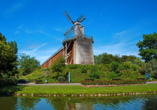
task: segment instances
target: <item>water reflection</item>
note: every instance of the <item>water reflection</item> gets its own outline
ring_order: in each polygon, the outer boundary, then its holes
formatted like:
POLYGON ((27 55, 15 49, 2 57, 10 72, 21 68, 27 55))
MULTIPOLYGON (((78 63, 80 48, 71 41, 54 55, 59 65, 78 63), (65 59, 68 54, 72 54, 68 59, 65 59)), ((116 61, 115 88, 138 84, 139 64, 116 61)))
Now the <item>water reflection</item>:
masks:
POLYGON ((129 96, 111 97, 49 97, 45 98, 37 97, 0 97, 0 110, 115 110, 151 110, 156 110, 157 108, 157 95, 142 95, 140 96, 129 96))

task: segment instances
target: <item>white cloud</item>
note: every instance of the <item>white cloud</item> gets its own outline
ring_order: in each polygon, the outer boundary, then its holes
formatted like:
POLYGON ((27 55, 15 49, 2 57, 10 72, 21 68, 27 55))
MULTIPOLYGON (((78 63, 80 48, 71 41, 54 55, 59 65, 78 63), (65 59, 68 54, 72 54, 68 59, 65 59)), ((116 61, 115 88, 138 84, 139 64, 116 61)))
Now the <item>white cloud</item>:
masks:
POLYGON ((23 7, 23 4, 22 3, 18 3, 12 6, 8 9, 4 11, 4 14, 8 14, 13 13, 19 10, 23 7))
POLYGON ((40 48, 47 44, 48 43, 45 43, 37 47, 30 51, 26 51, 25 50, 23 51, 18 52, 20 53, 24 53, 29 55, 33 53, 39 49, 40 48))
POLYGON ((15 34, 18 34, 19 32, 20 31, 15 31, 15 34))
POLYGON ((20 29, 22 28, 22 25, 21 25, 17 28, 20 29))
POLYGON ((44 31, 40 30, 35 31, 31 31, 27 29, 27 30, 24 31, 27 33, 39 33, 44 34, 44 31))
POLYGON ((139 33, 136 33, 131 30, 124 30, 120 32, 114 34, 112 38, 113 38, 112 42, 108 44, 98 47, 94 48, 94 55, 98 55, 106 52, 106 53, 115 55, 116 54, 120 54, 120 56, 123 55, 134 55, 139 57, 138 53, 139 53, 138 49, 136 45, 136 42, 137 44, 138 40, 131 40, 135 37, 139 35, 139 33))

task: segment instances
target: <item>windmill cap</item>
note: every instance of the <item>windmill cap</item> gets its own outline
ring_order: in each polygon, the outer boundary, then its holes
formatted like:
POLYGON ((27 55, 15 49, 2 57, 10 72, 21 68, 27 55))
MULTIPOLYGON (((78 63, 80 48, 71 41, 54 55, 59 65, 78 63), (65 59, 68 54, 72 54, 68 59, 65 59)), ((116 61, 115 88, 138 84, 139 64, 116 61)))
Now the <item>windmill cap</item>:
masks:
POLYGON ((82 23, 80 21, 76 21, 75 20, 74 25, 80 25, 82 23))

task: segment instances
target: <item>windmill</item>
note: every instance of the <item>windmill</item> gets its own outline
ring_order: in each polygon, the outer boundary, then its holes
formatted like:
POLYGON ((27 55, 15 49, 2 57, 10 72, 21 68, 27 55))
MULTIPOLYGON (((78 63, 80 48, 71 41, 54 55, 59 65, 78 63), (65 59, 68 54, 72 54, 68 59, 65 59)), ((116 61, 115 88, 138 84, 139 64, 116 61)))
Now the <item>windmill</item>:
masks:
POLYGON ((94 64, 93 49, 93 37, 91 36, 85 36, 84 31, 84 26, 81 26, 81 23, 86 19, 84 15, 79 16, 75 22, 74 22, 66 11, 63 13, 64 15, 70 23, 74 25, 75 26, 72 26, 69 30, 64 33, 65 39, 63 41, 63 46, 64 50, 63 52, 63 56, 65 56, 66 64, 94 64), (71 37, 71 36, 74 32, 74 37, 71 37))
POLYGON ((65 38, 69 38, 74 32, 75 34, 75 38, 81 37, 85 37, 84 32, 84 26, 81 26, 81 22, 85 20, 86 19, 84 15, 81 15, 80 18, 79 16, 75 22, 71 19, 67 12, 66 11, 63 13, 64 15, 70 23, 72 23, 74 26, 71 27, 68 31, 64 33, 65 38))

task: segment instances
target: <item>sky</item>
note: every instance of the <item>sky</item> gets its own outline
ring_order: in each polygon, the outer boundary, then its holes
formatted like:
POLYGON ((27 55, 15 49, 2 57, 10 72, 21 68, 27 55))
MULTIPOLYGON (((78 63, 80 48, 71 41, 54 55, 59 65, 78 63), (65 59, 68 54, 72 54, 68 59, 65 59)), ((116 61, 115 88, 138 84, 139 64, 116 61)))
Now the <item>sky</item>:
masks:
POLYGON ((0 0, 0 32, 6 37, 7 41, 16 41, 18 46, 18 56, 24 54, 29 55, 36 58, 41 64, 60 48, 62 47, 62 42, 65 38, 63 34, 70 28, 73 26, 66 18, 62 13, 66 10, 74 22, 82 14, 87 18, 80 24, 85 26, 85 35, 93 36, 94 41, 93 46, 93 54, 98 55, 104 53, 113 54, 113 55, 117 54, 121 56, 124 55, 134 55, 138 57, 139 49, 136 45, 139 41, 139 40, 143 41, 143 34, 152 34, 157 31, 157 0, 76 0, 15 0, 0 0))

